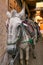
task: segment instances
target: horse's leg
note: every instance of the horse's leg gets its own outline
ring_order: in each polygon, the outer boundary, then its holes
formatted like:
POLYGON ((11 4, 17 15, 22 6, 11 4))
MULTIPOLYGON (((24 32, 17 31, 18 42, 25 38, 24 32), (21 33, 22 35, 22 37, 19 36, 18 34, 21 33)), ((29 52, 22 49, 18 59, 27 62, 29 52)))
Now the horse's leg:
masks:
POLYGON ((32 46, 32 54, 34 59, 36 59, 35 47, 36 41, 34 37, 34 44, 32 46))
POLYGON ((34 44, 32 46, 32 54, 34 59, 36 59, 35 47, 36 45, 37 35, 37 31, 38 30, 34 29, 35 31, 35 35, 33 41, 34 39, 34 44))
POLYGON ((29 45, 26 49, 26 65, 29 65, 29 45))
POLYGON ((37 30, 35 28, 35 41, 39 40, 36 38, 38 37, 37 34, 37 30))
POLYGON ((20 64, 23 65, 24 65, 23 58, 23 49, 20 48, 20 64))

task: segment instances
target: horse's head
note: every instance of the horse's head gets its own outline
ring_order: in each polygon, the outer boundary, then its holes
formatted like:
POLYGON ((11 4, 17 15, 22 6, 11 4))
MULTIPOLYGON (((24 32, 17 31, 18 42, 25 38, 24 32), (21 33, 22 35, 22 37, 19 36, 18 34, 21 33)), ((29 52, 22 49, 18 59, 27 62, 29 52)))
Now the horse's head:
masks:
POLYGON ((21 18, 16 17, 12 17, 10 20, 9 27, 9 34, 13 35, 12 36, 12 39, 11 39, 13 43, 16 41, 19 34, 18 26, 23 22, 19 19, 21 18))
POLYGON ((12 14, 11 16, 11 12, 7 11, 7 13, 6 14, 8 19, 11 18, 12 14))
MULTIPOLYGON (((22 23, 22 20, 20 18, 22 13, 20 12, 21 13, 17 13, 17 11, 15 9, 10 12, 7 12, 8 22, 9 27, 8 28, 9 32, 8 30, 9 34, 8 32, 9 35, 12 34, 13 34, 13 36, 11 35, 13 39, 14 36, 15 37, 14 40, 16 38, 17 34, 17 32, 20 30, 17 30, 18 26, 22 23)), ((11 40, 12 40, 12 39, 11 38, 11 40)))

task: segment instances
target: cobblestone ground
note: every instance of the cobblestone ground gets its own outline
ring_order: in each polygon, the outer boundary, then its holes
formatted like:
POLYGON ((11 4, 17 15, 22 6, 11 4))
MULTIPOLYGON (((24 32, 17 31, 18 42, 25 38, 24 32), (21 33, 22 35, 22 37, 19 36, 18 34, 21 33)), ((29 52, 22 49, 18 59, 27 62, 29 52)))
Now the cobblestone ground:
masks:
POLYGON ((36 59, 33 59, 32 55, 30 55, 29 65, 43 65, 43 38, 40 38, 38 41, 37 45, 36 43, 36 49, 35 47, 36 53, 36 59))
MULTIPOLYGON (((36 52, 36 59, 33 59, 33 57, 31 53, 30 54, 29 65, 43 65, 43 38, 39 38, 38 42, 37 42, 35 50, 36 52)), ((14 62, 14 65, 20 65, 18 62, 18 58, 15 64, 14 62)), ((19 56, 18 55, 18 57, 19 57, 19 56)))
MULTIPOLYGON (((37 42, 35 50, 36 52, 36 59, 33 59, 32 53, 30 51, 30 54, 29 65, 43 65, 43 38, 41 38, 43 37, 39 38, 38 42, 37 42)), ((17 65, 19 65, 18 63, 17 65)))

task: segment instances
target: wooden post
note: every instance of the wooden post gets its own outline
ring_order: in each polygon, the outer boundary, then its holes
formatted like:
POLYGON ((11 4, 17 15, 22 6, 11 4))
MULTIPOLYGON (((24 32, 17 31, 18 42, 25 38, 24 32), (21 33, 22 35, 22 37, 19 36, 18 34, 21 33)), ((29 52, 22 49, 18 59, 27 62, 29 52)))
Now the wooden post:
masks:
POLYGON ((30 12, 28 7, 26 3, 25 2, 25 6, 28 13, 28 18, 30 16, 30 12))
MULTIPOLYGON (((26 9, 28 13, 28 15, 30 15, 30 14, 28 6, 24 0, 21 0, 23 7, 26 8, 26 9)), ((28 16, 28 17, 29 17, 30 16, 28 16)))

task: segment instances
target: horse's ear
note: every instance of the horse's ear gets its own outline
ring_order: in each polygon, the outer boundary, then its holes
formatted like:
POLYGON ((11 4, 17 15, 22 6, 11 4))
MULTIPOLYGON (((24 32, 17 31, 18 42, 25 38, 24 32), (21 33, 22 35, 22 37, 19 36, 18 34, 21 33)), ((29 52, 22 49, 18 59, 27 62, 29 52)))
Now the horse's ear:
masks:
POLYGON ((6 14, 8 18, 11 18, 11 14, 8 10, 6 14))
POLYGON ((14 16, 18 13, 17 12, 14 8, 11 12, 12 17, 16 17, 14 16))

